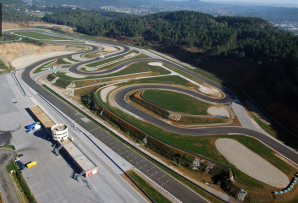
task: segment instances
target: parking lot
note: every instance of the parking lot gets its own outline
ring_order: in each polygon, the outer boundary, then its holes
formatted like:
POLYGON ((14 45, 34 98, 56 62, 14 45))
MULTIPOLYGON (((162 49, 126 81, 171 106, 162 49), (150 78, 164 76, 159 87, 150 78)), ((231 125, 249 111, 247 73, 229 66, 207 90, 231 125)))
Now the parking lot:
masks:
POLYGON ((28 109, 29 106, 35 105, 30 98, 23 95, 10 75, 2 75, 0 78, 0 84, 4 83, 11 84, 5 88, 0 89, 0 95, 5 95, 4 91, 8 91, 12 92, 0 99, 4 100, 11 106, 10 110, 4 109, 0 109, 0 123, 6 123, 6 126, 0 126, 0 130, 13 130, 11 142, 15 147, 18 153, 23 155, 19 158, 23 165, 32 161, 36 161, 37 165, 30 168, 25 168, 22 172, 24 178, 27 182, 33 194, 38 202, 44 202, 48 203, 55 202, 133 202, 145 202, 136 191, 132 190, 128 192, 128 188, 121 186, 126 183, 116 172, 117 177, 111 175, 113 170, 109 169, 99 158, 95 162, 99 168, 99 173, 92 176, 85 181, 78 181, 73 178, 75 173, 79 172, 72 162, 65 156, 56 156, 53 152, 54 147, 52 142, 47 139, 51 136, 43 129, 36 130, 31 133, 26 133, 26 127, 36 121, 28 109))

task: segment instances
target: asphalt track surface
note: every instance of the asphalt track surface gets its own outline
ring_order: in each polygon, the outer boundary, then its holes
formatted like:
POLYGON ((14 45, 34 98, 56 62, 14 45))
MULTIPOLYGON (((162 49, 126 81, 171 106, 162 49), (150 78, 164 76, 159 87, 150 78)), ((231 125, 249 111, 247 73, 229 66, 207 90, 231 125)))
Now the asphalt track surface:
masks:
MULTIPOLYGON (((39 61, 32 64, 26 67, 21 76, 23 81, 35 91, 56 107, 62 112, 68 116, 77 123, 113 150, 120 156, 129 162, 135 167, 145 174, 166 190, 172 194, 181 201, 185 203, 206 203, 207 201, 196 193, 177 180, 170 176, 162 170, 157 167, 149 161, 138 154, 119 141, 104 130, 92 122, 85 122, 85 117, 80 114, 62 101, 39 85, 30 77, 30 71, 34 68, 47 61, 66 56, 65 54, 64 56, 54 57, 39 61)), ((95 51, 91 50, 87 52, 95 51)))
POLYGON ((244 134, 252 136, 260 140, 266 144, 280 153, 284 155, 296 163, 298 163, 298 155, 294 152, 286 147, 280 144, 266 135, 256 131, 249 129, 241 127, 212 127, 196 129, 179 128, 179 127, 171 125, 135 107, 130 104, 125 100, 125 96, 130 92, 141 89, 161 89, 168 90, 177 91, 194 96, 200 99, 205 99, 208 101, 214 101, 212 98, 206 99, 205 96, 198 93, 181 88, 168 86, 164 85, 134 85, 136 86, 131 86, 122 89, 115 94, 115 103, 123 109, 142 118, 147 121, 152 123, 157 126, 165 130, 175 133, 184 135, 197 136, 225 134, 233 133, 244 134))
MULTIPOLYGON (((121 151, 123 144, 103 130, 91 122, 84 122, 80 114, 40 86, 33 81, 29 75, 31 70, 35 67, 49 60, 53 60, 64 56, 58 56, 37 62, 29 66, 23 71, 22 76, 23 81, 38 93, 80 125, 91 133, 121 156, 156 182, 164 187, 168 191, 183 202, 206 202, 205 200, 176 180, 162 171, 150 162, 137 154, 132 150, 126 148, 125 152, 121 151), (166 182, 160 182, 165 180, 166 178, 166 182), (115 147, 116 146, 122 146, 120 147, 115 147)), ((216 127, 201 129, 189 129, 179 128, 168 124, 135 108, 127 103, 124 99, 124 95, 132 90, 126 87, 120 95, 119 92, 115 95, 115 100, 121 107, 126 109, 134 114, 139 115, 145 119, 166 130, 180 134, 197 136, 202 135, 224 134, 233 133, 246 134, 257 138, 286 157, 297 163, 298 163, 298 155, 294 152, 283 145, 263 134, 252 130, 239 127, 216 127)), ((234 98, 234 94, 226 88, 195 73, 164 59, 149 59, 152 60, 158 60, 166 63, 200 80, 210 84, 216 87, 224 92, 226 96, 226 102, 230 101, 234 98)), ((126 62, 116 67, 119 68, 124 67, 126 62)), ((83 63, 89 63, 93 61, 91 60, 83 63)), ((240 103, 237 99, 232 101, 240 103)), ((86 74, 81 72, 77 74, 86 74)), ((95 75, 99 73, 92 73, 95 75)), ((90 50, 90 52, 95 50, 90 50)))
MULTIPOLYGON (((76 64, 70 67, 70 72, 83 75, 101 75, 105 74, 112 73, 123 68, 123 67, 137 62, 148 61, 159 61, 175 68, 202 81, 208 83, 213 86, 221 90, 225 95, 225 96, 222 100, 217 99, 213 99, 214 102, 227 103, 231 102, 235 97, 233 92, 219 84, 212 81, 202 76, 188 70, 170 61, 163 59, 157 58, 153 58, 147 59, 149 58, 145 58, 143 59, 137 59, 128 61, 118 65, 108 70, 99 72, 83 72, 78 70, 78 66, 84 65, 90 63, 90 61, 86 61, 81 63, 76 64)), ((94 62, 94 60, 91 61, 94 62)))

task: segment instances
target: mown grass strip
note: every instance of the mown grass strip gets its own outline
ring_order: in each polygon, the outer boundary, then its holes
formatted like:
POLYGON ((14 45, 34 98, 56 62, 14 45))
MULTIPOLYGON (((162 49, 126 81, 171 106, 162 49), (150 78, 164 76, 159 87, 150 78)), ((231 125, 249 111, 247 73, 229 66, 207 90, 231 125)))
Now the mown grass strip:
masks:
POLYGON ((150 185, 141 177, 136 173, 134 171, 130 171, 132 172, 128 173, 131 178, 149 195, 156 203, 162 202, 163 203, 171 203, 171 201, 164 196, 158 191, 150 185))
POLYGON ((22 35, 22 36, 34 38, 40 40, 60 40, 73 41, 72 39, 60 37, 49 35, 43 34, 38 32, 28 31, 16 31, 18 32, 13 32, 13 34, 22 35))
POLYGON ((10 175, 11 171, 15 171, 15 173, 12 173, 13 180, 16 182, 19 187, 21 191, 19 192, 23 193, 26 198, 28 202, 33 203, 37 203, 37 202, 25 180, 24 179, 17 166, 14 162, 10 162, 6 167, 7 172, 8 172, 10 175))
POLYGON ((15 150, 15 147, 12 145, 7 145, 5 146, 0 146, 0 148, 7 148, 15 150))

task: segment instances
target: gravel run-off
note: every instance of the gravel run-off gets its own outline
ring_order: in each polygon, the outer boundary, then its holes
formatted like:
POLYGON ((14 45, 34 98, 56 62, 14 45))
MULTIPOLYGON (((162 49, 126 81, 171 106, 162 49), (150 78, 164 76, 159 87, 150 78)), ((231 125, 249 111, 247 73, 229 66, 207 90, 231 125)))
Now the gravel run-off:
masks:
POLYGON ((218 115, 225 116, 229 117, 230 116, 229 112, 226 108, 222 107, 221 107, 211 106, 213 107, 209 107, 207 111, 208 113, 209 114, 214 116, 218 115))
POLYGON ((216 140, 215 145, 218 150, 229 162, 235 166, 240 170, 255 179, 274 187, 281 188, 286 188, 289 184, 289 178, 282 172, 270 163, 263 158, 240 143, 232 139, 224 138, 216 140))
POLYGON ((107 97, 108 93, 117 87, 118 86, 111 86, 107 87, 102 90, 101 90, 100 94, 101 98, 103 101, 104 102, 108 101, 107 100, 107 97))
POLYGON ((55 52, 42 54, 38 54, 22 57, 15 59, 11 62, 12 66, 16 68, 16 69, 20 69, 24 68, 33 63, 38 61, 52 57, 54 57, 62 55, 71 54, 77 52, 75 51, 59 51, 55 52))

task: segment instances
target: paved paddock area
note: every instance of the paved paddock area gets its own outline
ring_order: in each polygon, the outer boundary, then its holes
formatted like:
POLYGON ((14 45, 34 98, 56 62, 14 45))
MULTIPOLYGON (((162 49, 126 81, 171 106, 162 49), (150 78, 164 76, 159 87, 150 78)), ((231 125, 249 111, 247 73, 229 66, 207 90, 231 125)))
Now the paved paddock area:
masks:
MULTIPOLYGON (((35 95, 30 95, 24 96, 21 92, 15 81, 10 74, 0 75, 0 85, 5 88, 0 89, 1 100, 9 108, 0 108, 0 131, 12 131, 12 138, 11 142, 15 147, 18 153, 24 155, 19 159, 25 164, 31 161, 36 161, 37 165, 31 168, 26 168, 22 173, 38 203, 52 203, 57 202, 61 203, 72 202, 93 202, 146 202, 141 196, 118 175, 119 171, 109 168, 105 162, 105 157, 95 157, 98 153, 93 153, 91 157, 92 159, 96 158, 95 162, 99 168, 99 173, 87 178, 87 181, 82 180, 79 182, 73 179, 74 174, 79 172, 70 159, 63 155, 59 157, 53 153, 54 146, 52 142, 48 141, 49 135, 43 128, 30 134, 26 134, 26 126, 36 121, 27 108, 36 104, 32 101, 42 104, 35 95)), ((81 143, 82 150, 88 154, 88 145, 81 143)), ((56 115, 55 122, 60 122, 56 115)), ((48 109, 47 113, 52 112, 48 109)), ((78 138, 76 141, 81 142, 78 138)))

